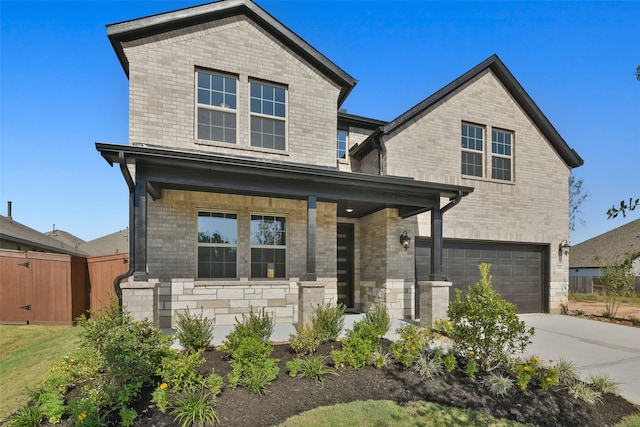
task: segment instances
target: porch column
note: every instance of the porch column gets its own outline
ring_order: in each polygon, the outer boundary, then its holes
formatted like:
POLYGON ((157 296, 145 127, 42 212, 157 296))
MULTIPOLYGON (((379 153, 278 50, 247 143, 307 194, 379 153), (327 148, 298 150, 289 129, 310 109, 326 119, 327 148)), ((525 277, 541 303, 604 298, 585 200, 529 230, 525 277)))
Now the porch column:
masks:
POLYGON ((307 203, 307 259, 306 276, 305 280, 310 281, 317 281, 316 266, 316 240, 317 218, 317 207, 316 209, 317 200, 316 196, 309 196, 307 203))
POLYGON ((134 198, 134 209, 135 235, 128 238, 135 238, 134 274, 133 279, 134 282, 146 282, 147 278, 147 272, 146 268, 147 264, 147 209, 146 180, 136 180, 134 198))
POLYGON ((298 284, 299 288, 298 297, 298 331, 299 329, 312 324, 313 310, 319 305, 324 305, 325 285, 323 282, 313 281, 300 281, 298 284))
POLYGON ((449 297, 451 282, 439 281, 420 281, 418 283, 420 294, 420 325, 423 327, 429 327, 437 320, 446 319, 449 302, 449 297))
POLYGON ((442 211, 438 208, 434 207, 431 212, 431 240, 430 279, 433 281, 438 281, 442 280, 443 260, 443 226, 442 211))
POLYGON ((135 282, 137 281, 121 283, 123 308, 127 310, 135 321, 141 321, 146 319, 150 321, 157 327, 159 326, 158 298, 159 290, 159 283, 155 281, 135 282))

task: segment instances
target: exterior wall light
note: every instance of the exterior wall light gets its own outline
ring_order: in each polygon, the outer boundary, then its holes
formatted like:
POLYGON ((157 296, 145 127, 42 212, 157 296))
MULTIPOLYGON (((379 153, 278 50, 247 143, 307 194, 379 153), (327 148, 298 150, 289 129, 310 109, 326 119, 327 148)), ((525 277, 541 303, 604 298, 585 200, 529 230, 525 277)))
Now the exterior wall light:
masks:
POLYGON ((567 243, 569 242, 565 239, 566 240, 561 241, 558 247, 558 253, 561 257, 563 255, 561 254, 568 255, 570 247, 572 247, 567 243))
POLYGON ((400 243, 405 250, 405 251, 409 249, 411 238, 408 236, 407 231, 405 231, 401 234, 400 239, 400 243))

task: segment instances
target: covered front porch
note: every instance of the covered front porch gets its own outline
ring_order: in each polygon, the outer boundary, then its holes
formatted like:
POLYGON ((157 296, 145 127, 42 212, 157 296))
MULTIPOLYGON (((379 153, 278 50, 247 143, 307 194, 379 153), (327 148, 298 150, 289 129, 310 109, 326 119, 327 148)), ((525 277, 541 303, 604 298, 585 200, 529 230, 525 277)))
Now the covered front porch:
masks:
POLYGON ((393 318, 413 318, 415 281, 413 245, 411 241, 404 248, 399 236, 414 237, 412 217, 423 212, 431 211, 432 245, 430 282, 442 281, 442 215, 474 189, 468 187, 422 182, 407 178, 363 174, 289 163, 278 163, 192 151, 181 151, 149 146, 134 146, 97 143, 96 147, 111 165, 118 164, 130 190, 131 265, 128 283, 117 282, 116 289, 125 305, 140 318, 148 317, 162 327, 174 326, 176 313, 188 308, 202 310, 204 315, 216 318, 217 325, 232 325, 236 316, 261 308, 273 313, 278 323, 303 323, 310 318, 312 304, 327 302, 341 302, 357 311, 374 302, 386 304, 393 318), (235 277, 219 278, 199 277, 197 251, 198 211, 234 212, 239 235, 234 245, 237 256, 235 277), (249 224, 258 212, 281 217, 286 224, 286 258, 284 274, 257 278, 252 266, 253 249, 249 224), (351 262, 344 263, 339 238, 344 227, 353 229, 351 262), (344 287, 344 265, 351 269, 351 283, 344 287))

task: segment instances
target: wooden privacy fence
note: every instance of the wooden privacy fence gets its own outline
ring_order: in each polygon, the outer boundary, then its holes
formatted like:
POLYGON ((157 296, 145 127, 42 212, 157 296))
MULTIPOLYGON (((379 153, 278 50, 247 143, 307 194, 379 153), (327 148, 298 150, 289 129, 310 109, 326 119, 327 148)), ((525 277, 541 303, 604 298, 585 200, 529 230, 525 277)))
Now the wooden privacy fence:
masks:
POLYGON ((0 323, 72 325, 76 318, 91 308, 101 308, 101 301, 108 301, 108 292, 113 292, 113 282, 116 276, 127 271, 129 266, 122 260, 128 258, 128 254, 124 254, 87 258, 61 254, 7 250, 1 249, 0 254, 0 323))

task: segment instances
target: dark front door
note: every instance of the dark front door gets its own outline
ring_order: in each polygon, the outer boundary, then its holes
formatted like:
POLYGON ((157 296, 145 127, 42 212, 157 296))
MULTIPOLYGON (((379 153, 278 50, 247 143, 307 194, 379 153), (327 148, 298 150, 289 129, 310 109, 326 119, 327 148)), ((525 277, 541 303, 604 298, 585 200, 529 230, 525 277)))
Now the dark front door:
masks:
POLYGON ((354 225, 349 223, 337 223, 337 285, 338 303, 344 304, 348 308, 354 308, 354 225))

